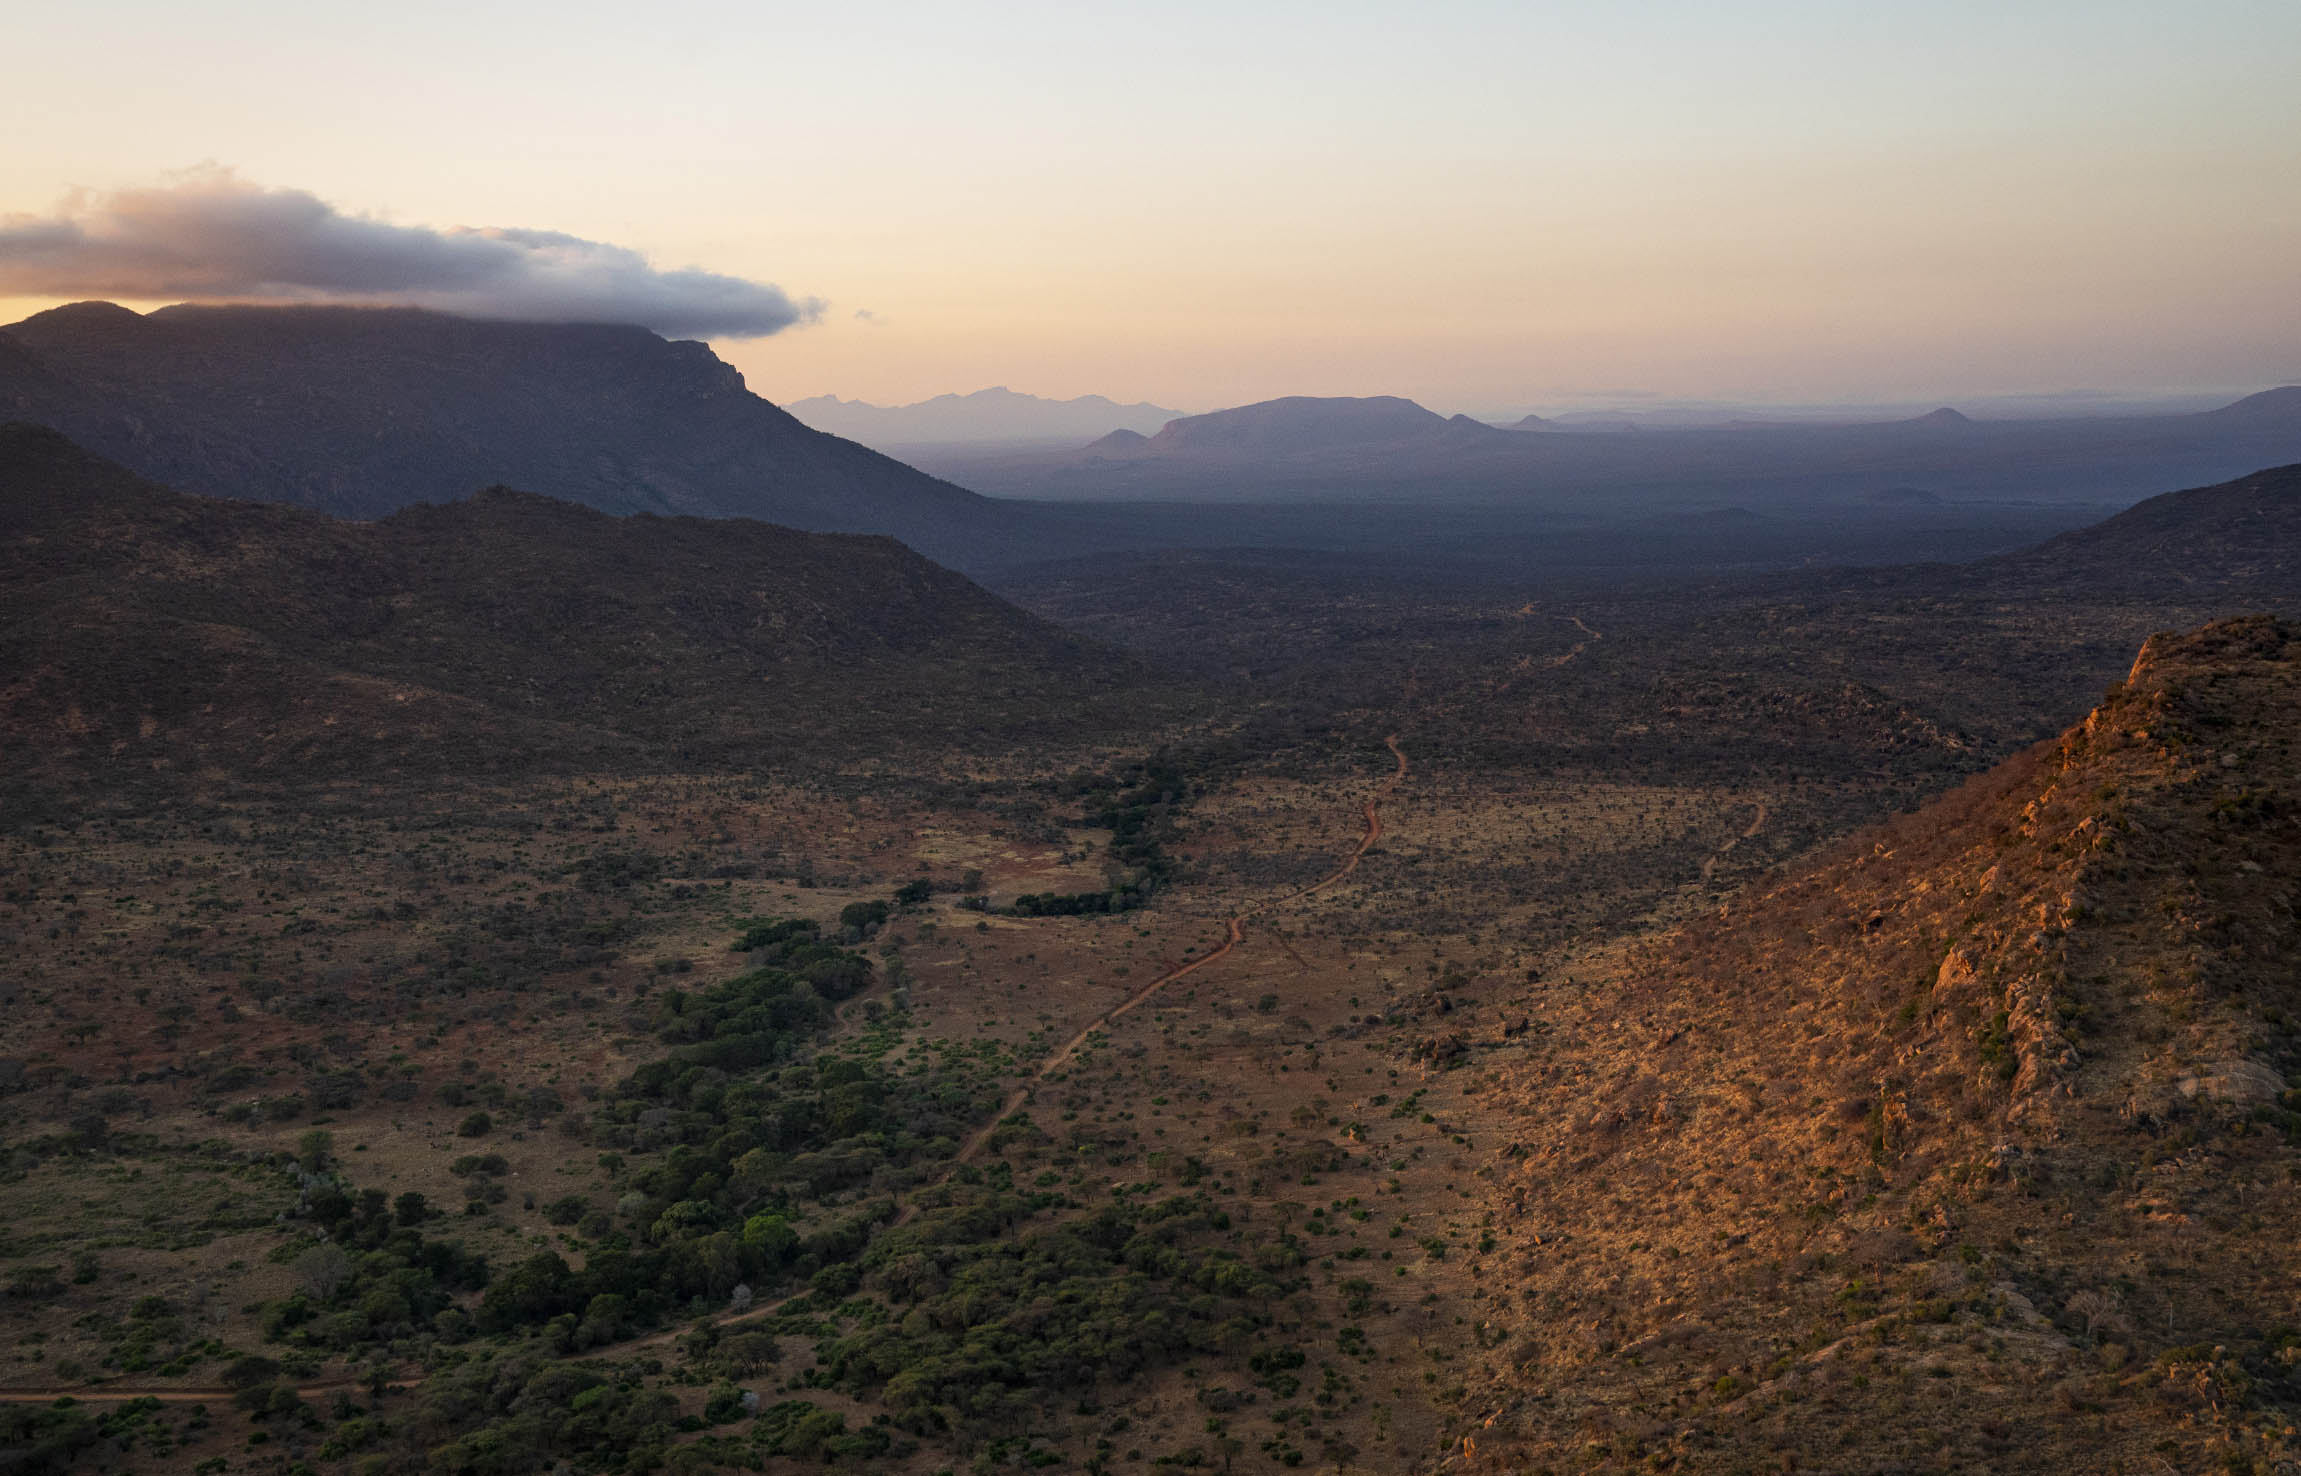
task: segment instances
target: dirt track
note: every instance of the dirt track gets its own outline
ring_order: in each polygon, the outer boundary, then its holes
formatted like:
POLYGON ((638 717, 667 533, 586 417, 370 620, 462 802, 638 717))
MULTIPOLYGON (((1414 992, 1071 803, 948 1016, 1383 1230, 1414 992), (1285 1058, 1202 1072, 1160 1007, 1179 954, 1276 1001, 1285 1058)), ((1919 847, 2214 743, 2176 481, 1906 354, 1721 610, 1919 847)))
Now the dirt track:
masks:
MULTIPOLYGON (((1485 698, 1490 700, 1513 688, 1522 677, 1538 670, 1555 670, 1571 663, 1581 656, 1593 643, 1604 639, 1603 633, 1591 626, 1579 616, 1568 615, 1550 618, 1564 619, 1575 626, 1585 636, 1563 653, 1542 659, 1529 655, 1520 657, 1510 668, 1507 674, 1488 683, 1485 698)), ((1521 618, 1535 615, 1534 606, 1530 603, 1517 612, 1521 618)))
POLYGON ((1768 816, 1767 804, 1761 800, 1755 802, 1756 814, 1746 829, 1728 840, 1725 844, 1702 862, 1700 870, 1702 878, 1706 881, 1710 879, 1720 861, 1742 841, 1753 838, 1760 832, 1768 816))
POLYGON ((1224 958, 1244 941, 1244 923, 1259 912, 1308 897, 1349 877, 1383 833, 1377 800, 1387 798, 1410 772, 1408 759, 1395 734, 1384 737, 1384 744, 1395 757, 1396 769, 1383 783, 1376 797, 1363 803, 1364 830, 1358 844, 1332 872, 1298 891, 1227 918, 1227 938, 1220 946, 1176 965, 1085 1025, 1009 1095, 994 1120, 969 1138, 954 1160, 954 1166, 969 1162, 980 1152, 998 1126, 1028 1101, 1038 1083, 1066 1065, 1094 1034, 1155 996, 1166 985, 1224 958))
MULTIPOLYGON (((119 1386, 80 1387, 51 1386, 0 1390, 0 1403, 48 1403, 67 1397, 79 1403, 119 1403, 148 1398, 163 1403, 196 1403, 229 1402, 238 1391, 225 1386, 146 1388, 119 1386)), ((299 1398, 312 1399, 334 1393, 372 1388, 366 1381, 347 1378, 336 1378, 294 1386, 299 1398)), ((383 1387, 397 1389, 413 1387, 424 1381, 415 1377, 389 1380, 383 1387)))

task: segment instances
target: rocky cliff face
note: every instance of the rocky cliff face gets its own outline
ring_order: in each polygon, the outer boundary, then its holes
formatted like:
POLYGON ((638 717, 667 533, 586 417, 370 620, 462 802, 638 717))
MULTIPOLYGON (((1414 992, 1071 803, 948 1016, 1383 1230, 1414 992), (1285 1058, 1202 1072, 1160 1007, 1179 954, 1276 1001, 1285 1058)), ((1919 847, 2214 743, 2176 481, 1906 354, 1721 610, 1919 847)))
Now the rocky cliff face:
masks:
POLYGON ((1491 1199, 1504 1276, 1481 1339, 1496 1349, 1456 1464, 1478 1469, 2136 1470, 2267 1469, 2291 1458, 2301 1350, 2288 1290, 2301 1262, 2288 1229, 2301 1212, 2301 1118, 2288 1086, 2301 1071, 2301 756, 2301 631, 2258 617, 2150 640, 2126 681, 2081 725, 1924 810, 1871 833, 1630 958, 1596 987, 1555 992, 1549 1033, 1496 1076, 1523 1126, 1491 1199))

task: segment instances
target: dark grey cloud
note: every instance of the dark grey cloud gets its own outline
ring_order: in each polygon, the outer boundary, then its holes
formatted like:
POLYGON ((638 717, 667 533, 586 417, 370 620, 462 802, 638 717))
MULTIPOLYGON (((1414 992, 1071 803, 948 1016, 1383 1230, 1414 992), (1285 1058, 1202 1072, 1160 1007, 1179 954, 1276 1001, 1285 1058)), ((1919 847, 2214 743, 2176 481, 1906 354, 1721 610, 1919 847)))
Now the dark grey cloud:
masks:
POLYGON ((0 295, 409 305, 491 319, 634 323, 672 337, 747 338, 764 336, 816 318, 824 305, 811 298, 794 299, 775 285, 694 269, 660 270, 631 249, 546 230, 406 227, 343 213, 306 191, 256 187, 223 170, 206 168, 159 186, 73 196, 53 216, 0 215, 0 295))

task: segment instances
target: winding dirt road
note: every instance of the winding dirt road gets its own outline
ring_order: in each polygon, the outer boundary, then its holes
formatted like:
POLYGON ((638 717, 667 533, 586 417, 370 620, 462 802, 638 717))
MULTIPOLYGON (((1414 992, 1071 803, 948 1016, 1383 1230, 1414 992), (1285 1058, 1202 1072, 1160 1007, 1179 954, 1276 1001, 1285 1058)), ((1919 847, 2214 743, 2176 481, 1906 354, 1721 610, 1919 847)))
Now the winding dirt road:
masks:
POLYGON ((1746 829, 1730 839, 1721 847, 1701 863, 1700 873, 1704 881, 1710 880, 1720 861, 1744 840, 1753 838, 1760 832, 1768 817, 1767 805, 1763 800, 1755 801, 1756 814, 1746 829))
POLYGON ((1592 627, 1580 617, 1571 615, 1563 617, 1578 628, 1586 638, 1576 643, 1566 652, 1549 660, 1546 664, 1549 669, 1556 669, 1565 666, 1583 654, 1591 644, 1604 639, 1603 634, 1592 627))
MULTIPOLYGON (((66 1397, 80 1404, 129 1402, 148 1398, 164 1404, 229 1403, 238 1391, 226 1386, 142 1388, 116 1386, 82 1387, 52 1386, 0 1390, 0 1403, 50 1403, 66 1397)), ((313 1399, 336 1393, 373 1388, 366 1380, 341 1377, 293 1386, 298 1398, 313 1399)), ((420 1385, 422 1378, 402 1378, 386 1380, 385 1389, 404 1389, 420 1385)))
MULTIPOLYGON (((1497 697, 1517 684, 1521 677, 1538 670, 1556 670, 1571 663, 1581 656, 1593 643, 1604 639, 1603 633, 1591 626, 1579 616, 1567 615, 1547 617, 1565 620, 1577 627, 1584 637, 1562 654, 1540 659, 1530 655, 1520 656, 1506 675, 1488 682, 1487 699, 1497 697)), ((1537 612, 1530 602, 1516 613, 1521 617, 1531 617, 1537 612)))
MULTIPOLYGON (((1096 1033, 1157 995, 1165 986, 1229 955, 1244 939, 1244 923, 1258 913, 1311 896, 1351 876, 1383 833, 1379 806, 1409 774, 1409 760, 1393 733, 1382 740, 1396 760, 1396 768, 1362 809, 1364 828, 1358 844, 1331 873, 1295 892, 1227 918, 1227 939, 1214 949, 1176 965, 1088 1023, 1011 1092, 992 1121, 969 1137, 953 1161, 953 1167, 969 1162, 980 1153, 1000 1124, 1027 1103, 1040 1082, 1067 1065, 1096 1033)), ((907 1205, 896 1224, 909 1218, 913 1209, 907 1205)))

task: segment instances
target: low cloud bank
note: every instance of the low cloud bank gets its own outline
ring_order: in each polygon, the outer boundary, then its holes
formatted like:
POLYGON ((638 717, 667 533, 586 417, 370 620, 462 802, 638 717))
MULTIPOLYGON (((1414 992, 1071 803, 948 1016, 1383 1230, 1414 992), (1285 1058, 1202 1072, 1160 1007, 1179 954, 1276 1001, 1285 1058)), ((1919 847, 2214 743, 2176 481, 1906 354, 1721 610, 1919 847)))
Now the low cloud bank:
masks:
POLYGON ((72 196, 52 216, 0 215, 0 295, 419 306, 469 316, 512 320, 629 323, 678 338, 757 338, 817 318, 824 304, 811 298, 794 299, 774 285, 694 269, 660 270, 630 249, 549 230, 403 227, 344 213, 307 191, 264 188, 211 168, 160 186, 72 196))

